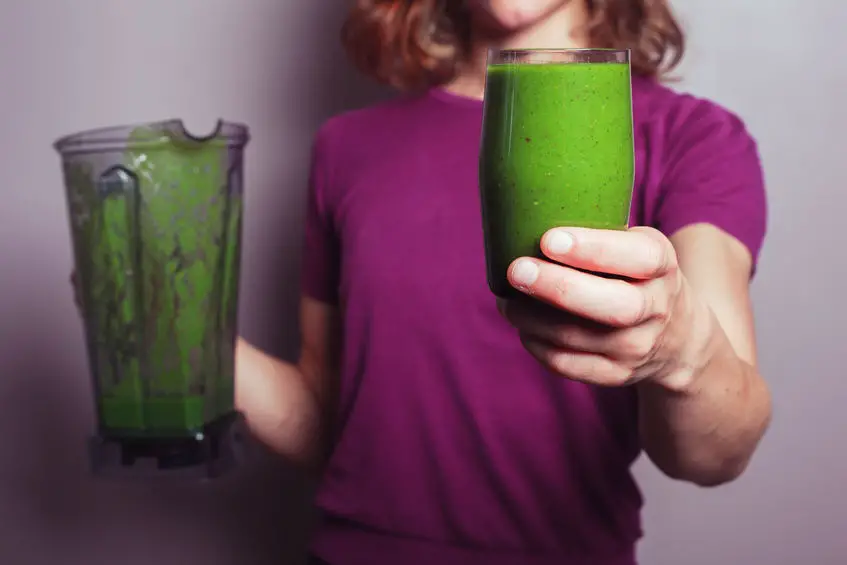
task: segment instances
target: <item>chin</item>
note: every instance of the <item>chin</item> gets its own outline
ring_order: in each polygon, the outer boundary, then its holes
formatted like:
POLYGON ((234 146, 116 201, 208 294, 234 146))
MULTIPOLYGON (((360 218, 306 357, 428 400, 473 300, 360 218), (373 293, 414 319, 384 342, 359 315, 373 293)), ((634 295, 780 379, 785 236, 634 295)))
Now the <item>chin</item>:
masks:
POLYGON ((467 0, 467 6, 474 20, 493 31, 504 33, 510 33, 517 32, 537 24, 567 4, 570 0, 467 0))

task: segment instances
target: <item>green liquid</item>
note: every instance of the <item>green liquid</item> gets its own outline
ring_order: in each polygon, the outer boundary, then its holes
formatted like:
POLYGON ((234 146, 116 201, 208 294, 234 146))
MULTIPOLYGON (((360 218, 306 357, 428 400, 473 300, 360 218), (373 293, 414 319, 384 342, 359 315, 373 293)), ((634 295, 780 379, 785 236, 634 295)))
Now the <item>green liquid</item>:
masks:
POLYGON ((570 63, 566 64, 497 64, 488 67, 479 173, 488 280, 492 293, 505 298, 517 295, 506 279, 507 266, 520 255, 542 257, 539 247, 541 236, 552 227, 567 226, 612 229, 627 229, 634 175, 633 135, 630 66, 622 63, 570 63))
POLYGON ((104 175, 83 159, 65 163, 77 270, 82 286, 89 354, 95 380, 100 428, 116 435, 189 436, 233 409, 233 381, 241 223, 241 193, 231 190, 229 149, 223 139, 194 144, 161 138, 161 132, 138 129, 129 137, 129 148, 118 162, 118 174, 105 172, 107 189, 104 196, 104 175), (141 149, 133 149, 133 142, 157 140, 141 149))

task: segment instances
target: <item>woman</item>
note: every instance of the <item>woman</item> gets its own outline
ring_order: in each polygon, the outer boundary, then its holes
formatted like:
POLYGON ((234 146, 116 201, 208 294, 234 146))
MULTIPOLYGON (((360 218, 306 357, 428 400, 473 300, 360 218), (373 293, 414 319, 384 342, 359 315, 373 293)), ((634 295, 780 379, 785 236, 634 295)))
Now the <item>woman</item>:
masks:
POLYGON ((425 564, 454 565, 631 565, 640 533, 640 495, 629 468, 642 449, 667 476, 705 486, 729 482, 744 470, 770 419, 769 395, 757 368, 748 286, 765 233, 765 194, 756 146, 737 117, 712 103, 673 92, 658 82, 682 57, 683 35, 663 0, 361 0, 343 30, 346 47, 364 72, 409 92, 392 102, 332 118, 317 134, 313 155, 303 272, 302 355, 296 367, 270 357, 241 341, 237 362, 237 401, 257 436, 283 455, 322 474, 317 502, 325 517, 312 544, 313 562, 337 565, 425 564), (477 181, 485 54, 488 47, 631 47, 637 167, 631 224, 641 226, 619 233, 563 227, 547 233, 541 245, 550 262, 522 257, 508 269, 511 285, 540 300, 498 305, 486 286, 477 181), (622 281, 584 271, 623 275, 622 281))
POLYGON ((411 93, 391 102, 333 118, 318 132, 313 155, 303 272, 302 357, 297 367, 277 362, 242 342, 238 362, 238 401, 257 435, 287 457, 323 470, 317 502, 325 517, 312 544, 315 562, 336 565, 427 564, 632 565, 639 531, 640 495, 629 468, 642 449, 667 476, 705 486, 731 481, 744 470, 770 419, 769 395, 757 368, 748 286, 765 232, 765 194, 756 146, 738 118, 712 103, 673 92, 658 82, 682 57, 683 36, 664 0, 361 0, 343 30, 347 50, 366 73, 411 93), (508 269, 511 284, 554 309, 515 303, 497 305, 486 286, 477 183, 477 165, 486 49, 490 47, 631 47, 637 168, 631 223, 640 227, 624 232, 561 228, 547 233, 541 245, 550 261, 521 258, 508 269), (628 282, 587 274, 582 270, 626 276, 628 282))

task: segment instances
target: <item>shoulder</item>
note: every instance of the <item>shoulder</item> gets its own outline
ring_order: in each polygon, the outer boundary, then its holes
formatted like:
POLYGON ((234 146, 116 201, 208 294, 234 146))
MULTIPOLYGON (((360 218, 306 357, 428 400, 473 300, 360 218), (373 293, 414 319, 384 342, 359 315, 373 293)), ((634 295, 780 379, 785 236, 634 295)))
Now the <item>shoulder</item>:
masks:
POLYGON ((660 83, 656 81, 642 78, 633 78, 633 98, 634 110, 641 114, 642 119, 652 122, 661 122, 667 129, 669 133, 675 133, 703 122, 742 122, 737 114, 717 102, 675 89, 669 85, 660 83))
POLYGON ((333 116, 323 122, 316 132, 314 142, 318 151, 336 153, 341 148, 366 148, 390 141, 390 137, 397 134, 399 128, 409 121, 414 120, 425 103, 424 97, 403 95, 392 99, 365 107, 344 112, 333 116))
POLYGON ((322 123, 315 133, 312 145, 310 169, 310 188, 318 197, 324 206, 331 207, 344 198, 351 186, 365 174, 393 162, 411 137, 409 133, 416 123, 421 123, 421 112, 426 113, 427 102, 423 96, 400 96, 366 107, 344 112, 331 117, 322 123))
POLYGON ((755 264, 766 232, 767 207, 763 170, 756 143, 743 122, 735 113, 712 101, 675 91, 663 85, 633 81, 635 120, 643 130, 641 138, 651 153, 649 159, 656 164, 658 189, 652 201, 654 206, 652 223, 669 237, 686 226, 697 224, 709 224, 732 236, 747 247, 755 264))
POLYGON ((680 91, 652 80, 637 78, 633 80, 633 104, 636 121, 647 130, 653 144, 663 148, 667 165, 685 157, 692 150, 726 153, 745 153, 752 156, 757 152, 756 141, 744 122, 735 112, 716 102, 680 91))

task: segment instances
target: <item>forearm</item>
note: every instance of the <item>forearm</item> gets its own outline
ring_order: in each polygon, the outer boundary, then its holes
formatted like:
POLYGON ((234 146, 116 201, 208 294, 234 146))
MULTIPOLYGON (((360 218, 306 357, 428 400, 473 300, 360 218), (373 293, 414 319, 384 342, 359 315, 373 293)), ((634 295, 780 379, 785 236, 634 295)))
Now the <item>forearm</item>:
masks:
POLYGON ((713 486, 733 480, 743 472, 768 425, 771 409, 769 392, 763 379, 752 365, 739 358, 717 321, 711 316, 710 330, 704 350, 704 362, 682 386, 673 388, 650 382, 639 385, 639 426, 643 446, 654 463, 668 476, 706 486, 713 486))
POLYGON ((242 412, 253 435, 271 449, 296 465, 312 471, 321 463, 321 412, 316 394, 307 385, 302 370, 298 366, 275 358, 258 350, 243 339, 238 339, 236 355, 236 386, 235 397, 237 408, 242 412))

